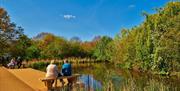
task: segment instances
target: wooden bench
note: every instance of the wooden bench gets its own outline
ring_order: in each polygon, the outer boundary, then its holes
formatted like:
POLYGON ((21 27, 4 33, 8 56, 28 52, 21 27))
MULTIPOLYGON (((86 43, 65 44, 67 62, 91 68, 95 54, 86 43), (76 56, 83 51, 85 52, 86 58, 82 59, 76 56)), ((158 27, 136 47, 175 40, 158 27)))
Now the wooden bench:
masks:
POLYGON ((70 86, 74 84, 77 80, 77 78, 81 75, 79 74, 74 74, 71 76, 63 76, 56 78, 44 78, 40 79, 43 83, 44 81, 44 83, 48 90, 53 88, 53 84, 55 81, 55 89, 57 86, 57 81, 60 80, 58 81, 65 79, 67 79, 68 83, 64 84, 61 85, 64 86, 69 85, 70 86))

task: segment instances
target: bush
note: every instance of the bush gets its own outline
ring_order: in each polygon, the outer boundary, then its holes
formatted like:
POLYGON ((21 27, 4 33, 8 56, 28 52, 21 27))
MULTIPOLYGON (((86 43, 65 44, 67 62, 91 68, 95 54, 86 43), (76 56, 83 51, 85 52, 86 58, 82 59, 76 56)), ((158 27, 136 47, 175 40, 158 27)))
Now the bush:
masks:
POLYGON ((34 62, 36 63, 32 63, 30 66, 31 68, 45 71, 46 68, 49 63, 50 62, 34 62))

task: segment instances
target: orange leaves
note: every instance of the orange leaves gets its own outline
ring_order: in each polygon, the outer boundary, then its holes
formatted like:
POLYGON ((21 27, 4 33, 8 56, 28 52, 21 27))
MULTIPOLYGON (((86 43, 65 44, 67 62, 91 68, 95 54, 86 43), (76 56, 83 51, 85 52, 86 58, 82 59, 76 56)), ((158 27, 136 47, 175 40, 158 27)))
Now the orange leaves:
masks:
POLYGON ((50 34, 49 34, 45 36, 43 40, 44 40, 44 44, 47 45, 54 41, 55 37, 54 35, 50 34))
POLYGON ((93 50, 95 47, 97 43, 96 41, 93 41, 89 42, 85 42, 81 44, 81 46, 83 50, 88 52, 93 50))
POLYGON ((6 11, 2 8, 0 8, 0 29, 3 31, 9 30, 7 29, 10 28, 10 23, 11 25, 10 20, 10 19, 6 11))

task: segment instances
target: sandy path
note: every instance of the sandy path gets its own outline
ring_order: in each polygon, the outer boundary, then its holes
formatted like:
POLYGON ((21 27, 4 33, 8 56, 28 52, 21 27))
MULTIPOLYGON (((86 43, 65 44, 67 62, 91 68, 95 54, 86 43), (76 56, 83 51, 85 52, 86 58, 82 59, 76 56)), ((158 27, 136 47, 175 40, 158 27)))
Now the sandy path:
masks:
POLYGON ((6 68, 0 67, 0 91, 34 91, 34 89, 33 89, 22 81, 22 80, 19 79, 7 70, 6 68))
POLYGON ((9 69, 7 70, 16 76, 16 77, 25 83, 29 85, 29 86, 37 91, 45 91, 46 89, 45 85, 43 85, 45 84, 38 79, 46 77, 45 76, 45 72, 43 72, 29 68, 25 68, 27 69, 9 69))

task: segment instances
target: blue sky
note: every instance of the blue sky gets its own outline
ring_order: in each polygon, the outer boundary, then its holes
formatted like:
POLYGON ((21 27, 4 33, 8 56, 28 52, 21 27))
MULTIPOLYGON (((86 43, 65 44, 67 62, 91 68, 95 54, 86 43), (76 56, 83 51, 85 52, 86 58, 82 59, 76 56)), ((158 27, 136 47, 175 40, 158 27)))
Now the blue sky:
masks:
POLYGON ((18 25, 23 27, 25 29, 24 33, 30 37, 36 36, 38 33, 43 32, 47 32, 52 33, 56 35, 65 37, 65 38, 69 39, 72 37, 77 36, 81 38, 83 40, 90 40, 94 38, 95 36, 100 35, 106 35, 112 37, 119 33, 122 28, 130 28, 143 22, 144 18, 142 15, 142 11, 145 11, 151 14, 155 12, 152 8, 160 7, 164 6, 169 0, 0 0, 0 6, 6 9, 8 12, 11 18, 12 22, 14 22, 18 25))

